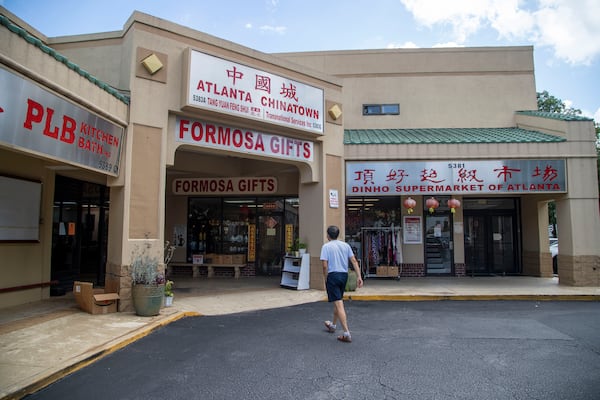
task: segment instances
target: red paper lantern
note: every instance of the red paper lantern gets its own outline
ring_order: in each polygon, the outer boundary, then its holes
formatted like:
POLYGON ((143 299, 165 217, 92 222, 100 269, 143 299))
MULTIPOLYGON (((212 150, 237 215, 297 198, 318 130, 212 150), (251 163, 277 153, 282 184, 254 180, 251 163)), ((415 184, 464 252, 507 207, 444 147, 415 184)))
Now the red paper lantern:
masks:
POLYGON ((435 209, 439 207, 439 201, 437 200, 433 197, 432 197, 428 199, 427 198, 426 205, 428 208, 430 214, 433 214, 435 210, 435 209))
POLYGON ((455 209, 460 207, 461 206, 461 202, 457 199, 451 198, 447 203, 452 213, 455 213, 455 209))
POLYGON ((408 214, 410 214, 412 213, 414 208, 416 205, 417 204, 415 200, 410 197, 408 197, 408 198, 404 200, 403 204, 406 209, 408 210, 408 214))

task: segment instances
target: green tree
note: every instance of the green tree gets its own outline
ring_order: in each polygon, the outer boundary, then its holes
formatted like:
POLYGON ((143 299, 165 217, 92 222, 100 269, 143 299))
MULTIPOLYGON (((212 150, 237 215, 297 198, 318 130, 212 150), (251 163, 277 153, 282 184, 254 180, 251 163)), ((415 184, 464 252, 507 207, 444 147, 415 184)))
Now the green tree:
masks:
POLYGON ((575 109, 571 107, 567 108, 564 102, 560 99, 550 94, 545 90, 542 92, 537 92, 537 98, 538 110, 546 112, 558 113, 568 115, 581 115, 582 113, 580 109, 575 109))

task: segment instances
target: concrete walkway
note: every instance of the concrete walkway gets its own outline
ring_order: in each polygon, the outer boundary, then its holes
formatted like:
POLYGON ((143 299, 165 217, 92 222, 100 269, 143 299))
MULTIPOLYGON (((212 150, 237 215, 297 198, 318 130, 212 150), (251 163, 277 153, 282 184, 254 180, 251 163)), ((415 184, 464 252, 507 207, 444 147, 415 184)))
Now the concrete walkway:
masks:
MULTIPOLYGON (((132 313, 118 313, 102 315, 90 315, 79 310, 76 306, 72 294, 22 306, 0 309, 0 399, 21 398, 69 374, 179 318, 196 315, 219 315, 287 306, 326 300, 326 294, 320 290, 297 291, 279 288, 279 278, 213 279, 196 279, 175 277, 175 299, 173 307, 163 308, 157 317, 139 317, 132 313)), ((427 277, 396 280, 372 278, 367 280, 364 287, 356 291, 347 293, 347 298, 357 301, 387 300, 404 301, 476 300, 525 300, 538 301, 553 300, 600 301, 600 287, 571 287, 558 284, 558 278, 504 277, 427 277)))

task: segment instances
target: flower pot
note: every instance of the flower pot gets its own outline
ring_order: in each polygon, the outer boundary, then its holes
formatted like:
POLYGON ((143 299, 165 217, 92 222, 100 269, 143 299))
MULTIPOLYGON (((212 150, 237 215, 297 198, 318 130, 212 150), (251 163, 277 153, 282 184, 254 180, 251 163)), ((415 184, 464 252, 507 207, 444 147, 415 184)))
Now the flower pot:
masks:
POLYGON ((173 296, 165 296, 164 301, 165 299, 165 307, 171 307, 173 302, 173 296))
POLYGON ((154 316, 159 314, 162 305, 164 294, 164 285, 150 285, 136 284, 132 286, 132 299, 135 313, 140 316, 154 316))
POLYGON ((299 251, 299 255, 301 256, 305 254, 306 252, 306 248, 300 248, 299 251))

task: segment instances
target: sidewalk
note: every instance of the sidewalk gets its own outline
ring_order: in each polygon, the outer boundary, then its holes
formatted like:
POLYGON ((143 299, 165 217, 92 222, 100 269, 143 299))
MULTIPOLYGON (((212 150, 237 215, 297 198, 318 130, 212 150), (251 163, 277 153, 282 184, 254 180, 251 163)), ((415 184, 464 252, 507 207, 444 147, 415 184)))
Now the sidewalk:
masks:
MULTIPOLYGON (((278 278, 216 279, 196 279, 175 277, 175 299, 173 307, 163 308, 157 317, 139 317, 132 313, 118 313, 102 315, 92 315, 79 311, 71 294, 45 301, 0 310, 0 398, 6 399, 21 398, 119 349, 161 327, 183 317, 197 315, 219 315, 294 305, 326 300, 325 292, 318 290, 295 291, 279 288, 278 278)), ((375 278, 367 279, 364 287, 356 291, 347 293, 347 298, 356 301, 388 300, 403 301, 478 300, 529 300, 533 301, 558 300, 600 301, 600 287, 571 287, 558 285, 558 278, 506 277, 439 277, 404 278, 399 281, 375 278)))

